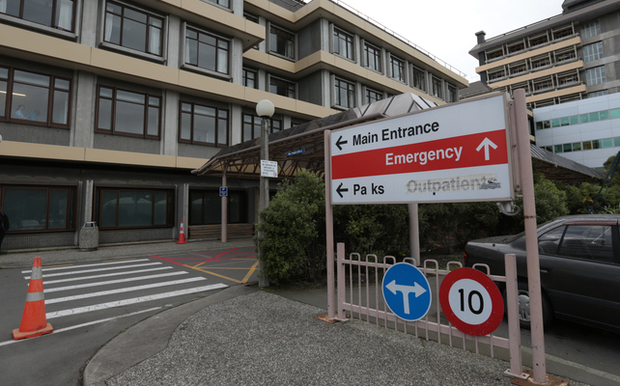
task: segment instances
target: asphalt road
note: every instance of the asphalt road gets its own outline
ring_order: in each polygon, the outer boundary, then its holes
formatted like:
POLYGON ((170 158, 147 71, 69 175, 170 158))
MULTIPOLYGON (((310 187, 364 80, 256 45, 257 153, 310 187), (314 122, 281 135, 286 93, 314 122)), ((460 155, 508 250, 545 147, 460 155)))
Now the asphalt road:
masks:
POLYGON ((54 333, 36 338, 15 341, 12 337, 12 330, 20 326, 30 275, 30 269, 0 269, 0 302, 2 306, 0 322, 0 375, 2 385, 24 385, 43 384, 53 386, 79 385, 80 370, 95 352, 112 338, 138 322, 165 310, 202 297, 209 296, 229 286, 240 285, 249 281, 256 281, 257 260, 254 247, 160 254, 147 254, 124 260, 91 261, 81 264, 67 264, 48 266, 43 262, 43 282, 45 293, 47 320, 54 328, 54 333))

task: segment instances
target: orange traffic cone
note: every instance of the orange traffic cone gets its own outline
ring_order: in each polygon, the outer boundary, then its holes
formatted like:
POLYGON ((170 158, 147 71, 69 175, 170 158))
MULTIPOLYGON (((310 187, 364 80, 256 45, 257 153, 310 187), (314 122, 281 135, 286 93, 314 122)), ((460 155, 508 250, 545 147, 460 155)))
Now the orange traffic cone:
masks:
POLYGON ((41 257, 36 257, 34 262, 23 314, 19 329, 13 329, 13 336, 15 340, 35 337, 53 332, 53 327, 47 322, 45 309, 41 261, 41 257))
POLYGON ((183 244, 187 243, 185 237, 183 225, 183 222, 181 222, 180 229, 179 240, 178 238, 177 244, 183 244))

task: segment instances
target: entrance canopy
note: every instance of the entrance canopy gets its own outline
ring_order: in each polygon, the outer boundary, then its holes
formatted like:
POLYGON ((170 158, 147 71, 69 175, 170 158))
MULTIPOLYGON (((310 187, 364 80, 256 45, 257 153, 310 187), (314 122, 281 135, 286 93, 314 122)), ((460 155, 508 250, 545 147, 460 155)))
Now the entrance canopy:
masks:
MULTIPOLYGON (((302 169, 310 170, 320 176, 324 176, 324 130, 331 130, 397 116, 435 107, 436 103, 412 93, 405 93, 356 108, 351 109, 274 133, 269 135, 269 160, 278 162, 278 178, 293 178, 296 173, 302 169)), ((213 177, 225 175, 228 177, 250 179, 260 177, 260 137, 223 149, 200 168, 192 171, 196 175, 213 177)), ((551 179, 573 182, 605 177, 602 173, 575 162, 549 152, 532 144, 531 150, 534 169, 542 172, 551 179)))

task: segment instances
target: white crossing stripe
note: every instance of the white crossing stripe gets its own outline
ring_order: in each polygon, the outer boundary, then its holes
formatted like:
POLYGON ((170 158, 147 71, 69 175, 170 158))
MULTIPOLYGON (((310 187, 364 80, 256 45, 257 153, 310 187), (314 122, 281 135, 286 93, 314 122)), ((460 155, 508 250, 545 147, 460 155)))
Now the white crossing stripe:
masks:
POLYGON ((43 283, 44 285, 48 285, 67 282, 78 281, 108 277, 127 275, 138 273, 142 273, 156 271, 173 269, 173 266, 163 266, 165 267, 152 268, 141 270, 137 270, 120 272, 110 273, 98 275, 85 276, 73 278, 69 278, 53 280, 44 280, 43 283))
MULTIPOLYGON (((154 307, 152 308, 138 311, 131 313, 103 319, 93 321, 84 323, 78 325, 70 326, 65 328, 54 330, 50 335, 52 335, 72 330, 83 327, 86 327, 91 325, 103 323, 114 320, 132 316, 140 314, 158 310, 163 307, 154 307)), ((41 336, 28 339, 17 340, 13 340, 2 342, 0 342, 0 347, 5 346, 11 344, 24 342, 29 341, 33 339, 41 338, 48 335, 43 335, 45 336, 41 336)))
POLYGON ((79 314, 101 310, 146 302, 189 294, 219 289, 228 288, 228 286, 221 283, 213 284, 213 285, 198 287, 157 294, 148 296, 145 296, 99 304, 47 313, 46 315, 47 319, 51 319, 66 316, 79 314))
POLYGON ((44 289, 44 293, 49 293, 86 288, 106 285, 145 280, 165 277, 189 274, 185 271, 176 271, 169 273, 155 275, 141 276, 122 279, 113 280, 98 282, 94 282, 76 285, 67 286, 63 287, 50 288, 44 289))
POLYGON ((156 283, 139 286, 122 288, 79 295, 50 299, 45 301, 45 305, 52 304, 95 297, 124 293, 142 290, 182 284, 199 281, 208 280, 204 277, 195 277, 187 279, 156 283))
MULTIPOLYGON (((43 271, 49 271, 58 270, 69 269, 77 267, 90 267, 107 265, 122 264, 132 263, 146 261, 151 261, 145 257, 144 259, 137 259, 117 261, 107 262, 101 263, 85 264, 77 266, 73 265, 60 266, 56 267, 42 268, 43 271)), ((32 272, 32 270, 25 270, 21 273, 28 273, 32 272)))
MULTIPOLYGON (((150 263, 142 264, 128 265, 130 266, 99 268, 95 269, 75 271, 58 273, 48 274, 44 274, 43 277, 53 277, 70 275, 74 275, 83 273, 87 273, 104 271, 115 270, 140 267, 156 265, 161 265, 161 262, 154 262, 150 263)), ((25 277, 26 280, 30 279, 30 277, 25 277)), ((76 268, 82 268, 81 267, 74 267, 76 268)))

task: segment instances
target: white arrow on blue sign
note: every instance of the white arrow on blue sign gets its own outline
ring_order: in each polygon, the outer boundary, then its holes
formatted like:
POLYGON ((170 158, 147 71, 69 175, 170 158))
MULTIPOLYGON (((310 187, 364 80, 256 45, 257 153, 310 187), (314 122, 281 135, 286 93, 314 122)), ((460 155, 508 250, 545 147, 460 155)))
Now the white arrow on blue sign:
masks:
POLYGON ((422 272, 416 267, 407 263, 397 263, 388 269, 384 276, 382 284, 382 290, 384 299, 390 310, 400 318, 407 321, 415 321, 419 320, 425 316, 429 310, 431 305, 431 291, 428 281, 422 272))

